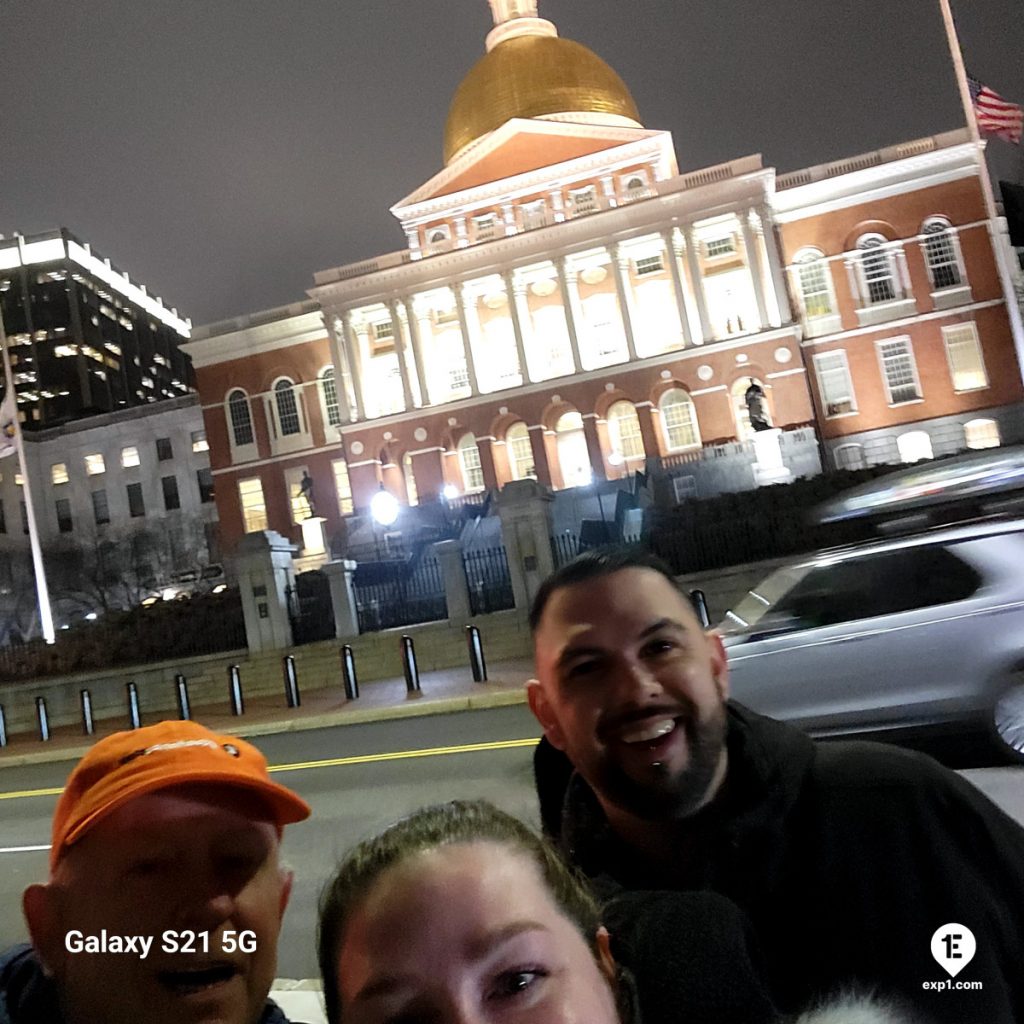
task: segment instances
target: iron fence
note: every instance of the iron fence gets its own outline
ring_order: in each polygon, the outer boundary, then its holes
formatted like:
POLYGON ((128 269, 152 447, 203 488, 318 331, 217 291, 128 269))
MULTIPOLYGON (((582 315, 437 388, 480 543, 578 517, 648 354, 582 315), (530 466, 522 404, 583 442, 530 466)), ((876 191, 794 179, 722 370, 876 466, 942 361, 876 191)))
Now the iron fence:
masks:
POLYGON ((478 615, 514 608, 514 597, 506 552, 503 546, 464 553, 463 560, 470 600, 471 614, 478 615))
POLYGON ((415 565, 399 562, 360 563, 354 575, 353 583, 360 632, 369 632, 446 619, 448 615, 442 572, 435 556, 423 556, 415 565))
POLYGON ((335 622, 328 578, 321 570, 313 570, 295 576, 295 586, 285 588, 294 644, 299 645, 333 639, 335 635, 335 622))
POLYGON ((551 536, 550 541, 554 565, 556 569, 575 558, 579 551, 579 537, 567 532, 551 536))

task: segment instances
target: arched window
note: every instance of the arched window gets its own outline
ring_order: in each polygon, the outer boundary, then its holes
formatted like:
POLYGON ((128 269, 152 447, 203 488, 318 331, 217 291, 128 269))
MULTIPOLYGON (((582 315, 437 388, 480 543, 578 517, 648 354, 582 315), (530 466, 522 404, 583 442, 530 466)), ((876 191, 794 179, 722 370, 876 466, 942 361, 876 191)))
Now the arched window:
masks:
POLYGON ((871 234, 861 237, 856 246, 860 251, 860 267, 863 283, 864 298, 869 305, 892 301, 897 298, 897 289, 894 259, 886 238, 879 234, 871 234))
POLYGON ((466 493, 483 491, 485 484, 479 451, 474 434, 466 433, 459 442, 457 449, 463 478, 464 486, 466 493))
POLYGON ((933 458, 933 450, 930 436, 926 431, 917 430, 903 433, 896 439, 901 461, 905 463, 910 463, 933 458))
POLYGON ((693 447, 701 444, 693 400, 687 392, 678 387, 665 392, 659 403, 667 448, 672 451, 693 447))
POLYGON ((236 389, 229 393, 227 402, 234 446, 239 447, 253 444, 255 439, 248 397, 242 389, 236 389))
POLYGON ((556 423, 557 449, 564 487, 585 486, 593 480, 581 413, 573 411, 563 414, 556 423))
POLYGON ((413 459, 411 453, 407 453, 403 456, 402 463, 403 473, 407 497, 409 506, 414 506, 418 504, 418 495, 413 464, 413 459))
POLYGON ((341 422, 341 417, 335 377, 335 370, 333 366, 324 369, 319 376, 320 391, 327 424, 331 426, 339 426, 341 422))
POLYGON ((274 390, 278 425, 282 437, 298 434, 302 432, 293 380, 283 378, 275 383, 274 390))
POLYGON ((830 281, 830 270, 822 252, 814 248, 806 248, 797 253, 795 260, 795 270, 805 315, 809 318, 828 316, 835 312, 830 281))
POLYGON ((948 220, 940 217, 928 218, 922 227, 923 244, 925 259, 934 290, 959 286, 963 279, 955 237, 948 220))
POLYGON ((968 449, 981 449, 999 447, 1001 443, 1001 439, 998 422, 993 419, 987 418, 979 418, 964 423, 965 441, 968 449))
POLYGON ((646 178, 643 174, 637 173, 628 176, 626 181, 624 190, 627 198, 631 200, 645 197, 648 192, 648 187, 646 178))
POLYGON ((520 421, 512 425, 507 431, 505 437, 507 454, 511 476, 515 480, 519 480, 536 477, 533 452, 528 429, 525 423, 520 421))
POLYGON ((609 409, 607 415, 608 431, 613 453, 626 460, 643 460, 646 454, 638 416, 633 403, 623 400, 614 403, 609 409))

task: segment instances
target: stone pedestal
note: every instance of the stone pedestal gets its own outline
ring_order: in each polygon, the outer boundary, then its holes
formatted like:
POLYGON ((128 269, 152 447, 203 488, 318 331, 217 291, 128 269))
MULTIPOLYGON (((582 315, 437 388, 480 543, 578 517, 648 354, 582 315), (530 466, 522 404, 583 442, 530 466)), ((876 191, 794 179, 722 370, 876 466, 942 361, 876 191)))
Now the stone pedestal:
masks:
POLYGON ((356 602, 353 586, 354 575, 357 568, 357 562, 348 560, 326 562, 322 567, 322 571, 328 578, 335 624, 335 635, 338 640, 346 641, 359 636, 359 629, 356 602))
POLYGON ((555 570, 551 547, 553 493, 533 479, 509 482, 500 492, 496 504, 501 523, 502 537, 507 556, 516 608, 527 610, 541 584, 555 570))
POLYGON ((321 568, 328 559, 327 542, 324 527, 326 520, 322 517, 311 517, 302 521, 300 525, 302 536, 302 549, 301 554, 295 561, 295 572, 300 573, 321 568))
POLYGON ((754 432, 753 439, 755 454, 755 462, 753 467, 755 482, 758 486, 769 484, 790 482, 792 474, 783 461, 780 443, 781 430, 777 428, 754 432))
POLYGON ((236 572, 241 593, 248 648, 253 653, 289 648, 293 642, 290 618, 288 611, 286 589, 294 584, 293 556, 297 547, 276 532, 268 530, 248 534, 239 542, 235 557, 236 572))
POLYGON ((462 624, 469 620, 472 614, 470 600, 463 559, 462 545, 456 539, 434 543, 433 548, 438 558, 444 584, 449 622, 462 624))

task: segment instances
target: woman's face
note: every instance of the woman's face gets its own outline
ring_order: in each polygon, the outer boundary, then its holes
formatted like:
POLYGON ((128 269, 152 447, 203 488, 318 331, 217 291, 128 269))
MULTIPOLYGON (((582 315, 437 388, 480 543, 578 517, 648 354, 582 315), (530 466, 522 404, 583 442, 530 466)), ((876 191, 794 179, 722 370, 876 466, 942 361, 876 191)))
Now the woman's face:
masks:
POLYGON ((527 856, 495 842, 451 845, 413 856, 380 877, 350 921, 338 957, 339 998, 346 1024, 620 1024, 606 969, 598 966, 586 941, 550 897, 537 869, 527 856))

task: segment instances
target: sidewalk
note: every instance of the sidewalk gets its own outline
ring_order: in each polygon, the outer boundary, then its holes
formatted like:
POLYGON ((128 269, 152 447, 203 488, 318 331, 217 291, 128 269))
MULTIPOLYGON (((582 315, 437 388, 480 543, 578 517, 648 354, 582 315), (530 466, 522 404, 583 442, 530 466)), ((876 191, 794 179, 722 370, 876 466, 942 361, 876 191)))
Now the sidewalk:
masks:
MULTIPOLYGON (((244 715, 235 718, 226 703, 192 708, 192 718, 214 730, 242 737, 250 737, 396 719, 525 703, 524 681, 532 675, 532 663, 528 658, 488 664, 488 682, 474 683, 468 666, 420 673, 421 694, 408 695, 404 677, 360 683, 360 698, 348 702, 340 685, 301 693, 301 707, 289 710, 285 705, 284 694, 246 699, 244 715)), ((94 737, 83 737, 80 726, 53 727, 50 741, 43 743, 36 733, 19 733, 8 737, 8 745, 0 750, 0 768, 78 760, 96 739, 128 727, 127 718, 97 720, 94 737)), ((143 716, 143 726, 159 720, 155 716, 143 716)))

